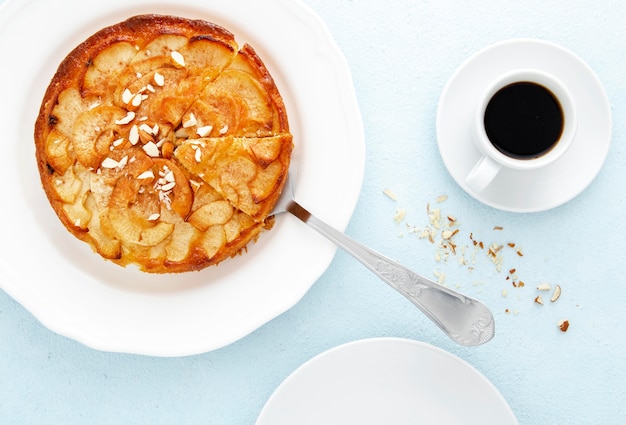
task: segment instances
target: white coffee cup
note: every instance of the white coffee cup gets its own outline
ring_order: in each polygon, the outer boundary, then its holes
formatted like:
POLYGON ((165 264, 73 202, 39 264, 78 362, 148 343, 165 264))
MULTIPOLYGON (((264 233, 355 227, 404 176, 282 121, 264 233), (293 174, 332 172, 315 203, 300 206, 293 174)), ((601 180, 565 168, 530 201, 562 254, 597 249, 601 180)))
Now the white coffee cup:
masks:
POLYGON ((503 168, 518 170, 532 171, 547 166, 562 156, 567 150, 571 144, 576 131, 577 121, 575 106, 569 92, 563 83, 553 76, 545 72, 533 69, 518 69, 503 75, 493 81, 478 100, 473 119, 473 140, 482 155, 465 179, 468 186, 477 192, 481 192, 491 184, 503 168), (489 138, 485 126, 485 112, 490 101, 501 89, 515 83, 523 82, 533 83, 547 89, 559 103, 562 112, 563 124, 560 136, 551 149, 545 153, 530 158, 520 158, 507 155, 496 148, 489 138))

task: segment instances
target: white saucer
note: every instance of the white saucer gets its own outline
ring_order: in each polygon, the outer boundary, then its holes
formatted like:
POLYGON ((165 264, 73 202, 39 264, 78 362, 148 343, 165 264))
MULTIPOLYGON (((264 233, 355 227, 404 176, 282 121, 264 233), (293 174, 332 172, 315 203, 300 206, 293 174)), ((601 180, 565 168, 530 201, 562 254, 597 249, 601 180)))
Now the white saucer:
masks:
POLYGON ((503 210, 517 212, 533 212, 547 210, 563 204, 580 194, 593 180, 600 170, 607 156, 611 137, 611 112, 609 102, 601 83, 589 66, 576 55, 560 46, 546 41, 527 39, 513 39, 494 44, 476 53, 463 63, 452 76, 441 94, 437 115, 437 136, 440 153, 446 167, 457 183, 469 194, 485 204, 503 210), (465 178, 481 156, 470 137, 472 115, 478 98, 486 85, 499 75, 518 68, 535 68, 551 74, 561 80, 570 92, 577 109, 578 123, 576 136, 567 152, 555 162, 541 170, 532 172, 503 169, 497 178, 482 192, 476 192, 465 183, 465 178))
POLYGON ((506 401, 495 387, 486 377, 465 361, 439 348, 412 340, 396 338, 374 338, 355 341, 331 349, 315 357, 300 367, 281 384, 267 402, 256 421, 256 425, 343 425, 347 424, 370 425, 388 424, 401 425, 418 424, 481 425, 485 424, 518 425, 517 420, 506 401))

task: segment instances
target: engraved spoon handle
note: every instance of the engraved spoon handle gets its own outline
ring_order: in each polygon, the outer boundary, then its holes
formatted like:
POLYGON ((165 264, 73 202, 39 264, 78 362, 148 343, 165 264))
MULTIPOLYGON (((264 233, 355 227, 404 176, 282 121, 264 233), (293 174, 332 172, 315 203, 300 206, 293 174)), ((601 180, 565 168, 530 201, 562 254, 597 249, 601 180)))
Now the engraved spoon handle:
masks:
POLYGON ((480 345, 490 340, 494 335, 495 330, 493 316, 489 309, 482 303, 436 283, 415 273, 396 262, 387 258, 355 241, 346 235, 338 231, 314 216, 293 200, 287 205, 286 210, 317 231, 354 257, 384 281, 407 298, 448 335, 452 339, 461 345, 470 346, 480 345))

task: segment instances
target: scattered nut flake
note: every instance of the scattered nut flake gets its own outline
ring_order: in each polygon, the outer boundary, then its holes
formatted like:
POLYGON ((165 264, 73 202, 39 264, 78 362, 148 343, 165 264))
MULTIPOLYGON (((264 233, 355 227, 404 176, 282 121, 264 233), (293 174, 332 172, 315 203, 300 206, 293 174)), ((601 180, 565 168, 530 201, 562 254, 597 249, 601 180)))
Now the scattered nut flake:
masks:
POLYGON ((143 149, 149 157, 159 157, 160 153, 159 149, 154 142, 149 142, 144 145, 143 144, 143 149))
POLYGON ((167 183, 161 186, 161 190, 166 192, 174 188, 176 184, 173 180, 172 182, 167 183))
POLYGON ((134 119, 136 114, 132 111, 128 111, 125 117, 115 121, 115 124, 122 125, 128 124, 129 123, 134 119))
POLYGON ((137 178, 140 179, 150 179, 155 177, 153 172, 151 170, 147 170, 139 175, 137 178))
POLYGON ((194 157, 196 162, 200 163, 202 159, 202 152, 201 150, 196 148, 195 151, 194 157))
POLYGON ((176 138, 181 139, 185 139, 189 137, 189 134, 188 134, 186 129, 181 127, 176 130, 175 133, 176 138))
POLYGON ((156 90, 153 85, 149 84, 146 87, 146 88, 149 92, 154 93, 156 92, 156 90))
POLYGON ((170 171, 167 171, 163 177, 164 178, 166 182, 175 182, 175 177, 173 171, 169 170, 170 171))
POLYGON ((199 137, 204 137, 206 136, 212 131, 213 127, 214 126, 208 125, 207 126, 203 126, 198 128, 196 132, 199 137))
POLYGON ((443 285, 445 281, 446 277, 446 274, 441 272, 437 270, 435 270, 434 269, 433 274, 437 280, 437 283, 441 285, 443 285))
POLYGON ((567 320, 561 320, 558 325, 559 329, 563 332, 567 332, 567 331, 569 328, 569 321, 567 320))
POLYGON ((142 95, 140 94, 136 94, 132 97, 131 104, 132 106, 137 107, 141 105, 141 103, 144 99, 142 95))
POLYGON ((225 125, 219 130, 219 134, 222 135, 226 134, 229 128, 229 127, 227 124, 225 125))
POLYGON ((101 105, 101 102, 99 101, 95 101, 95 102, 91 104, 88 108, 88 110, 92 110, 101 105))
POLYGON ((139 126, 139 130, 146 132, 148 134, 152 135, 156 134, 153 129, 154 128, 145 123, 144 123, 139 126))
POLYGON ((547 291, 551 290, 551 285, 548 283, 543 283, 537 286, 537 290, 542 291, 547 291))
POLYGON ((119 164, 118 161, 115 160, 107 157, 102 161, 101 166, 102 168, 111 169, 117 168, 119 164))
MULTIPOLYGON (((469 233, 469 243, 465 246, 458 239, 462 237, 458 219, 451 215, 443 214, 440 208, 431 208, 431 204, 426 204, 428 223, 425 227, 415 227, 407 223, 406 227, 409 233, 416 235, 420 239, 426 239, 436 247, 437 251, 434 258, 438 263, 447 263, 452 256, 456 256, 458 265, 466 267, 470 271, 474 271, 477 259, 477 254, 484 253, 489 260, 494 264, 497 272, 503 272, 505 261, 504 256, 524 257, 521 247, 512 241, 486 243, 475 237, 473 233, 469 233), (454 243, 451 241, 454 236, 454 243)), ((512 288, 523 288, 528 285, 523 280, 519 279, 519 267, 508 266, 504 275, 504 279, 512 284, 512 288)), ((545 305, 547 296, 543 294, 534 294, 533 302, 540 305, 545 305)), ((549 300, 554 303, 561 295, 561 289, 557 284, 549 300)), ((540 283, 535 289, 543 292, 552 290, 553 286, 547 283, 540 283)), ((443 282, 445 275, 444 271, 437 270, 433 272, 437 281, 443 282)), ((495 225, 490 230, 497 231, 503 231, 505 226, 495 225)), ((507 289, 499 287, 502 297, 508 297, 507 289)), ((442 202, 448 199, 446 195, 437 198, 436 202, 442 202)), ((508 309, 504 312, 518 314, 519 310, 508 309)), ((565 321, 563 333, 567 330, 569 323, 565 321)), ((382 192, 393 199, 386 190, 382 192)), ((512 258, 507 258, 508 263, 512 258)))
POLYGON ((446 195, 440 195, 440 196, 436 198, 436 202, 439 203, 446 201, 448 198, 448 196, 446 195))
POLYGON ((179 65, 183 67, 185 66, 185 62, 184 58, 182 54, 176 51, 172 51, 171 54, 172 59, 179 65))
POLYGON ((118 166, 120 169, 126 166, 128 162, 128 156, 124 156, 118 163, 118 166))
POLYGON ((183 128, 188 128, 197 125, 197 121, 195 115, 192 113, 190 113, 188 118, 187 120, 183 122, 183 128))
POLYGON ((148 217, 148 221, 155 221, 159 219, 160 218, 160 214, 156 213, 153 214, 148 217))
POLYGON ((154 81, 156 85, 160 87, 164 86, 165 82, 165 79, 163 75, 157 72, 155 72, 154 77, 154 81))
POLYGON ((133 125, 130 130, 128 138, 129 138, 129 142, 133 145, 136 145, 139 141, 139 130, 137 125, 133 125))
POLYGON ((385 189, 384 191, 383 189, 383 194, 384 194, 389 198, 394 201, 397 201, 397 197, 395 193, 391 190, 389 189, 385 189))
POLYGON ((124 141, 123 137, 118 139, 112 142, 112 146, 117 147, 121 145, 124 141))
POLYGON ((555 289, 551 298, 550 299, 551 302, 556 302, 559 298, 561 294, 561 289, 560 285, 556 285, 555 289))
POLYGON ((126 88, 123 93, 122 96, 122 100, 124 104, 127 104, 132 100, 133 96, 132 92, 127 88, 126 88))
POLYGON ((397 209, 393 219, 395 223, 399 223, 403 221, 406 215, 406 210, 404 209, 397 209))

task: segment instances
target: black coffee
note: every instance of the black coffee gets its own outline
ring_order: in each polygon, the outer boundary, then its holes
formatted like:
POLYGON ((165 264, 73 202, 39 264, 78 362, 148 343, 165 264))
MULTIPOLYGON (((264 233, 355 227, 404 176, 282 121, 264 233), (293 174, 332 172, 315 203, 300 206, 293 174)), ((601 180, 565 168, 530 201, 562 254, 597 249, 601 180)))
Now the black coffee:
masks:
POLYGON ((538 84, 530 82, 516 82, 500 89, 490 100, 485 111, 484 124, 487 135, 494 147, 507 156, 522 159, 530 159, 538 157, 548 152, 557 142, 562 134, 564 121, 563 112, 559 102, 549 90, 538 84))

